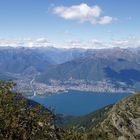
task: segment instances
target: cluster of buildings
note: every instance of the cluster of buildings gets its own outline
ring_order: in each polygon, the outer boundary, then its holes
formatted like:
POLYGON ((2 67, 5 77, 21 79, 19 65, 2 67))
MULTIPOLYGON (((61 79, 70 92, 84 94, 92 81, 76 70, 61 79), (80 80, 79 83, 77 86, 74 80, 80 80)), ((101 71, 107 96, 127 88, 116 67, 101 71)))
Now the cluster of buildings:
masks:
POLYGON ((114 83, 109 80, 104 79, 104 80, 96 82, 93 81, 79 80, 70 79, 66 81, 53 80, 49 80, 51 81, 47 84, 41 83, 39 83, 35 81, 31 81, 33 82, 19 80, 17 86, 18 91, 22 93, 26 96, 26 95, 31 96, 29 95, 34 95, 34 91, 37 95, 49 95, 63 92, 69 90, 74 90, 88 92, 105 93, 103 92, 110 93, 132 93, 134 92, 133 88, 128 86, 126 83, 122 82, 114 83))

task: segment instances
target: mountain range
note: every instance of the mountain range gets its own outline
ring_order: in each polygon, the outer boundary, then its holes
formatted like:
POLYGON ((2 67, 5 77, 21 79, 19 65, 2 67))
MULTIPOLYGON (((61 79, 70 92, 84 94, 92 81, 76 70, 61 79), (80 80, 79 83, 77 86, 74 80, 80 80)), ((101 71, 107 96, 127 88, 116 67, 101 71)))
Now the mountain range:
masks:
POLYGON ((83 56, 64 63, 62 64, 57 65, 47 70, 46 71, 46 72, 39 76, 37 80, 41 82, 43 82, 47 84, 52 84, 51 81, 54 80, 58 82, 62 85, 74 85, 76 86, 81 84, 81 81, 88 85, 97 85, 98 82, 107 83, 112 84, 111 86, 116 87, 114 88, 122 87, 123 89, 130 87, 137 90, 137 88, 140 83, 140 55, 139 57, 140 49, 133 49, 135 50, 127 49, 114 48, 112 49, 92 50, 87 50, 83 56))
POLYGON ((47 92, 59 92, 59 89, 69 90, 69 89, 100 92, 127 92, 127 89, 132 92, 139 90, 140 80, 140 58, 139 54, 140 52, 140 48, 120 48, 98 49, 62 49, 50 47, 46 48, 42 47, 37 48, 17 47, 18 48, 12 47, 0 47, 0 80, 9 80, 7 79, 15 80, 15 82, 19 83, 19 90, 22 91, 22 86, 27 87, 23 89, 32 90, 32 87, 36 90, 41 94, 42 90, 47 92), (52 87, 53 91, 47 91, 49 85, 52 87), (42 89, 41 88, 39 92, 37 85, 41 85, 42 89), (33 79, 33 86, 28 85, 33 79))

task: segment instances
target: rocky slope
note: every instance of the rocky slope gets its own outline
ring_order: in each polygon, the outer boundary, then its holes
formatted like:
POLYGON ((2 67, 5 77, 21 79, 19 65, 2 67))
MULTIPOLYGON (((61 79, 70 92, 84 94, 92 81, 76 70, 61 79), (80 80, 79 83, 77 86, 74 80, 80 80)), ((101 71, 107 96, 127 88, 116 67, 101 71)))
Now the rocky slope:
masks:
POLYGON ((93 127, 93 132, 88 135, 92 135, 95 139, 100 140, 139 140, 140 138, 140 94, 135 94, 135 95, 128 97, 122 100, 113 106, 112 108, 108 113, 107 117, 94 128, 93 127))
POLYGON ((96 111, 87 115, 78 117, 70 117, 72 116, 67 117, 63 117, 63 119, 62 120, 58 120, 58 125, 64 128, 81 132, 85 135, 84 140, 140 140, 140 93, 138 93, 131 96, 125 98, 114 105, 112 107, 112 105, 96 111))

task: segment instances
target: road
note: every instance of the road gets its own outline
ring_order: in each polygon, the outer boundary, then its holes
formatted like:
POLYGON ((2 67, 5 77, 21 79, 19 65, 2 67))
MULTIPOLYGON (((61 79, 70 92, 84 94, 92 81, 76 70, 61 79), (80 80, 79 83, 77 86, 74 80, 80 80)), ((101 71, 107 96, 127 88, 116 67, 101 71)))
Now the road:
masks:
POLYGON ((37 94, 35 90, 34 89, 33 83, 35 79, 34 77, 30 82, 30 86, 33 92, 33 96, 36 96, 37 94))

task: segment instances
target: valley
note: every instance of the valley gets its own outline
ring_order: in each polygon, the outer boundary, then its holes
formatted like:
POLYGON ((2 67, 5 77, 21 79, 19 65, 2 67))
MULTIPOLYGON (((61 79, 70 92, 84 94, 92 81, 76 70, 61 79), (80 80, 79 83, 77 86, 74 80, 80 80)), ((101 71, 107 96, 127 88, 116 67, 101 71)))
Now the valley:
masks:
POLYGON ((125 49, 121 48, 115 48, 95 50, 73 49, 45 48, 16 48, 8 47, 6 48, 0 48, 0 64, 2 68, 0 71, 0 79, 13 80, 17 85, 16 90, 21 93, 25 96, 42 95, 50 95, 58 93, 69 90, 73 90, 89 92, 97 92, 101 93, 105 92, 110 93, 132 93, 139 90, 140 84, 140 65, 139 63, 140 59, 139 55, 140 49, 136 48, 133 50, 130 48, 125 49), (7 55, 8 57, 4 59, 7 55), (130 57, 126 56, 132 56, 130 57))
POLYGON ((0 0, 0 140, 140 140, 140 30, 140 0, 47 0, 0 0))

